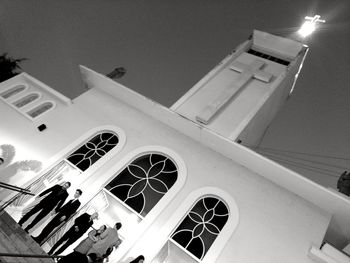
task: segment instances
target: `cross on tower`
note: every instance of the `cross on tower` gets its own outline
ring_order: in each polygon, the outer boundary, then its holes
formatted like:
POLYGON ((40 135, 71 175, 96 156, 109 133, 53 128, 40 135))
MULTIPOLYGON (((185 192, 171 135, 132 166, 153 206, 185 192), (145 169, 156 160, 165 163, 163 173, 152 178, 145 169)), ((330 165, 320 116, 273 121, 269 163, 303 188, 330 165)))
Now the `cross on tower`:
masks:
POLYGON ((322 16, 318 15, 316 15, 313 17, 306 16, 305 19, 306 20, 310 21, 312 23, 320 22, 321 23, 325 23, 325 20, 321 20, 320 17, 322 16))
POLYGON ((255 60, 254 62, 248 65, 244 64, 240 62, 236 61, 230 66, 230 69, 242 73, 235 82, 234 82, 232 86, 228 87, 216 98, 200 112, 201 113, 195 117, 197 121, 204 124, 208 124, 210 120, 239 90, 249 81, 253 78, 260 80, 267 83, 271 80, 272 75, 268 73, 261 70, 260 69, 264 66, 264 62, 260 60, 255 60))

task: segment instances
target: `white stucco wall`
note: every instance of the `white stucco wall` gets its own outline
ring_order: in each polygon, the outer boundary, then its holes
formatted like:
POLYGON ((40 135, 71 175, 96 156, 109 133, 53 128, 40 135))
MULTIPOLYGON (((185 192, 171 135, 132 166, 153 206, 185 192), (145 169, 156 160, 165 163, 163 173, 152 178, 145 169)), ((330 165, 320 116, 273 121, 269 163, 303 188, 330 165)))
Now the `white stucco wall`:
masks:
POLYGON ((0 98, 1 125, 0 134, 0 143, 9 143, 20 149, 30 149, 32 158, 35 157, 42 160, 46 160, 56 153, 70 141, 74 138, 74 134, 66 127, 75 120, 69 117, 75 118, 75 114, 65 114, 66 111, 74 111, 74 109, 70 108, 71 100, 62 95, 49 87, 26 74, 23 73, 0 84, 0 93, 5 91, 14 86, 23 84, 27 87, 25 91, 17 94, 7 99, 0 98), (27 116, 25 112, 45 101, 52 101, 54 104, 54 108, 34 119, 27 116), (40 95, 39 99, 29 104, 18 110, 11 104, 29 93, 36 93, 40 95), (55 122, 56 116, 60 116, 63 114, 67 116, 66 122, 55 122), (37 128, 40 124, 45 124, 47 128, 41 132, 37 128), (52 140, 53 136, 57 139, 52 140))
MULTIPOLYGON (((113 121, 117 126, 122 127, 127 136, 127 143, 120 153, 107 164, 105 171, 89 178, 83 188, 92 188, 102 185, 109 175, 108 166, 112 167, 128 153, 140 147, 151 145, 160 145, 172 149, 185 161, 187 176, 186 182, 183 188, 150 227, 131 253, 135 253, 143 247, 152 248, 160 245, 164 240, 164 234, 171 234, 159 232, 160 227, 164 226, 172 216, 173 211, 195 190, 202 187, 215 186, 231 194, 238 206, 240 219, 238 227, 223 251, 217 262, 233 262, 231 258, 236 258, 238 262, 311 262, 307 257, 307 252, 312 244, 321 244, 330 216, 306 201, 266 180, 219 154, 200 145, 196 142, 140 112, 120 102, 116 101, 107 95, 93 90, 75 101, 77 106, 93 118, 99 119, 100 124, 113 121), (101 106, 98 111, 92 107, 96 101, 101 101, 101 106), (148 243, 151 238, 152 246, 148 243)), ((154 252, 146 249, 141 252, 152 257, 154 252)))
POLYGON ((79 187, 85 192, 80 201, 86 202, 127 162, 126 157, 139 148, 158 145, 169 149, 185 162, 180 175, 186 174, 186 179, 183 186, 162 210, 152 214, 141 223, 140 231, 133 248, 129 247, 127 241, 113 256, 115 260, 129 255, 144 254, 148 260, 153 257, 166 241, 167 237, 175 226, 171 219, 173 214, 194 191, 208 186, 217 188, 229 194, 237 205, 239 213, 239 223, 226 244, 215 244, 224 248, 219 255, 213 255, 217 258, 216 262, 312 262, 307 256, 307 252, 311 245, 320 245, 329 222, 330 216, 315 206, 218 153, 119 100, 101 91, 93 89, 79 97, 70 105, 56 110, 41 119, 39 123, 46 123, 47 129, 41 133, 36 129, 37 123, 31 123, 24 119, 4 103, 0 101, 0 112, 5 115, 0 130, 1 143, 14 143, 25 151, 31 152, 49 165, 64 155, 71 145, 76 145, 80 137, 99 127, 110 125, 119 127, 125 132, 126 138, 125 145, 97 171, 83 175, 88 177, 79 187))

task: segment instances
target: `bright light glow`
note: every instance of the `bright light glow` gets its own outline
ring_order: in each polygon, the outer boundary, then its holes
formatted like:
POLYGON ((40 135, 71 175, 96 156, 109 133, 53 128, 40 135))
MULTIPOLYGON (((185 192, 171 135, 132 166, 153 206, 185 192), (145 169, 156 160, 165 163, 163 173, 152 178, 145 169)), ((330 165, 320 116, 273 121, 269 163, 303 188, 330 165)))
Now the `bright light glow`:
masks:
POLYGON ((307 20, 301 27, 298 32, 302 37, 305 37, 311 34, 315 31, 316 26, 316 23, 325 23, 325 20, 321 20, 320 17, 320 15, 316 15, 313 17, 306 16, 305 19, 306 20, 307 20))
POLYGON ((306 21, 301 27, 298 32, 302 37, 305 37, 313 33, 315 29, 315 25, 314 23, 310 21, 306 21))

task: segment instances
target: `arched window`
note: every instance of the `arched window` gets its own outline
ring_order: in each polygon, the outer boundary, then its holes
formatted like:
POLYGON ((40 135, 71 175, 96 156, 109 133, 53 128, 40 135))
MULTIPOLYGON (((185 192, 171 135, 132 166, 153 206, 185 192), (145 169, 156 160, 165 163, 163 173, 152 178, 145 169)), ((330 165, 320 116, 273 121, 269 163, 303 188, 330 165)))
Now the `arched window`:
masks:
POLYGON ((53 108, 54 104, 51 102, 45 102, 36 107, 28 112, 26 113, 33 118, 35 118, 52 108, 53 108))
POLYGON ((150 211, 170 189, 176 182, 178 175, 178 171, 177 167, 172 160, 168 157, 158 153, 153 153, 149 154, 143 155, 133 161, 109 183, 105 187, 106 189, 139 215, 141 217, 145 217, 150 211))
POLYGON ((190 211, 171 235, 171 239, 178 245, 184 248, 184 249, 198 260, 202 260, 226 223, 229 217, 229 211, 225 203, 217 197, 210 196, 206 196, 197 201, 190 211))
POLYGON ((105 132, 98 134, 91 139, 86 143, 67 157, 67 160, 80 169, 80 170, 85 171, 98 160, 118 144, 119 140, 116 134, 108 132, 105 132))
MULTIPOLYGON (((104 132, 100 132, 85 143, 54 166, 35 181, 29 185, 29 188, 33 194, 38 194, 46 188, 45 181, 51 185, 63 181, 69 181, 73 184, 83 179, 79 175, 92 166, 107 153, 117 146, 119 139, 115 132, 105 131, 104 132)), ((23 206, 32 196, 19 194, 20 197, 13 203, 17 206, 23 206)))
POLYGON ((13 105, 14 105, 18 108, 24 107, 26 105, 38 99, 39 98, 39 94, 37 93, 32 93, 30 94, 29 94, 20 99, 13 103, 13 105))
POLYGON ((17 85, 2 93, 1 92, 1 97, 5 99, 7 99, 25 90, 26 88, 26 86, 22 84, 18 85, 17 85))

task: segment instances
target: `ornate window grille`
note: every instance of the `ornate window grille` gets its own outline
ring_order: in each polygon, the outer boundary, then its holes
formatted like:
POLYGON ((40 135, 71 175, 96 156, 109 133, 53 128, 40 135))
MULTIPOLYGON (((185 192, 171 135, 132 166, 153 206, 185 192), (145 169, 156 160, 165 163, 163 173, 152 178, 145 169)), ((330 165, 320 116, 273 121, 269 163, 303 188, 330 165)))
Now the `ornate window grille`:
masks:
MULTIPOLYGON (((43 191, 47 187, 44 182, 47 181, 51 185, 62 182, 66 174, 67 175, 75 175, 80 174, 87 169, 92 166, 95 162, 101 158, 108 152, 118 144, 118 138, 116 134, 111 132, 101 132, 95 136, 71 154, 53 167, 39 178, 29 185, 27 188, 29 190, 34 194, 38 194, 43 191)), ((27 195, 23 195, 19 193, 14 199, 17 199, 14 203, 15 206, 21 206, 31 199, 31 196, 27 195)))
POLYGON ((28 104, 38 99, 39 98, 39 94, 37 93, 33 93, 28 95, 27 95, 24 97, 20 99, 13 103, 17 108, 19 108, 23 107, 28 104))
POLYGON ((229 216, 229 212, 225 203, 216 197, 209 196, 211 197, 205 197, 199 200, 193 207, 170 237, 176 244, 180 246, 193 256, 198 260, 202 260, 226 223, 229 216))
POLYGON ((26 86, 21 84, 22 85, 18 85, 2 93, 1 92, 1 97, 5 99, 7 99, 25 90, 26 88, 26 86))
POLYGON ((30 117, 35 118, 52 108, 53 108, 54 104, 51 102, 46 102, 42 104, 41 104, 33 109, 31 110, 27 113, 30 117))
POLYGON ((68 161, 80 169, 80 170, 85 171, 108 152, 117 145, 119 141, 117 135, 113 133, 109 132, 104 132, 99 134, 98 134, 91 139, 86 143, 67 157, 68 161))
POLYGON ((176 181, 178 176, 178 171, 177 167, 169 157, 157 153, 152 153, 141 156, 134 160, 105 187, 108 191, 119 199, 127 206, 137 213, 142 217, 145 217, 150 211, 170 189, 176 181))

